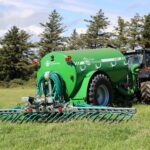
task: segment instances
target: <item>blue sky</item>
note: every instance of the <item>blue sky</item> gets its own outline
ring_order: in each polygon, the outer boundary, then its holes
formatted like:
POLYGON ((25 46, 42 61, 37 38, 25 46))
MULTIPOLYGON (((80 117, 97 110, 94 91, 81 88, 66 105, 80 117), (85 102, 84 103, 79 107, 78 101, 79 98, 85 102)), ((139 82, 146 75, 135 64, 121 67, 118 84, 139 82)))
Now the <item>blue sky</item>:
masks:
POLYGON ((146 14, 150 13, 150 1, 148 0, 123 0, 125 1, 117 0, 0 0, 0 36, 4 35, 4 34, 11 26, 16 25, 21 28, 34 35, 32 39, 33 41, 37 41, 40 33, 41 33, 43 29, 42 28, 39 23, 41 22, 43 23, 47 21, 48 15, 53 9, 55 9, 62 15, 64 19, 63 22, 67 27, 66 31, 63 35, 70 35, 75 27, 79 34, 86 31, 86 23, 82 20, 87 19, 89 19, 91 15, 95 15, 98 10, 102 9, 105 14, 106 17, 108 17, 111 23, 107 30, 108 31, 112 31, 117 22, 117 18, 118 16, 122 16, 125 20, 128 20, 136 14, 134 13, 138 13, 142 16, 146 15, 146 14))

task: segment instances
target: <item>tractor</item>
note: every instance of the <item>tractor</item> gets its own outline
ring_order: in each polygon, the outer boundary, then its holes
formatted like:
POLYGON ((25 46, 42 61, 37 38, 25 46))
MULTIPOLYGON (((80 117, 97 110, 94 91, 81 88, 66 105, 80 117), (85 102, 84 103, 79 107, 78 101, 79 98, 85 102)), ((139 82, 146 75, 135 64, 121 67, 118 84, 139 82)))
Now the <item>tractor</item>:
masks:
POLYGON ((136 94, 137 98, 146 103, 150 103, 150 50, 146 49, 139 49, 141 50, 136 50, 124 51, 123 54, 125 55, 128 62, 129 69, 132 65, 137 64, 139 65, 139 70, 140 70, 137 76, 137 87, 138 87, 136 91, 136 94))

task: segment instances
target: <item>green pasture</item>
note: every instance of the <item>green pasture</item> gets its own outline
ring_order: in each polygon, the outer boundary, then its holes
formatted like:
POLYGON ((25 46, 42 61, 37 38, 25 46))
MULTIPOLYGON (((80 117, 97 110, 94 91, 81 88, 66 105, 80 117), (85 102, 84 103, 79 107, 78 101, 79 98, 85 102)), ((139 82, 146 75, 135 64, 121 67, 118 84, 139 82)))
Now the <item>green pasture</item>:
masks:
MULTIPOLYGON (((140 104, 142 105, 137 105, 133 106, 137 109, 137 114, 133 118, 133 119, 128 122, 116 123, 112 123, 101 121, 103 122, 79 121, 74 121, 62 123, 46 123, 48 124, 40 123, 25 123, 21 125, 16 123, 14 124, 7 122, 0 122, 0 150, 150 150, 150 106, 140 104)), ((15 88, 11 89, 0 89, 0 108, 6 108, 10 107, 15 106, 22 103, 21 98, 23 96, 34 96, 34 89, 28 88, 15 88)))

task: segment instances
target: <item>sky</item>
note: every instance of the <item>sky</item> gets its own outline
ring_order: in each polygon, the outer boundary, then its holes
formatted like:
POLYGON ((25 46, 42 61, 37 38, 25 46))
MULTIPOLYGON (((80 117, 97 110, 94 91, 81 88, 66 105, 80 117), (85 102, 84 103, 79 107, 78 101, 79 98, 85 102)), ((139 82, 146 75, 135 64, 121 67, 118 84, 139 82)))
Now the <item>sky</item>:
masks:
POLYGON ((101 9, 102 9, 106 17, 109 17, 108 18, 111 23, 108 27, 107 31, 112 31, 114 26, 117 24, 117 18, 118 16, 122 16, 125 20, 129 20, 137 13, 138 13, 142 16, 147 15, 150 11, 149 7, 150 5, 150 1, 148 0, 0 0, 0 37, 1 37, 14 25, 18 26, 19 28, 23 29, 33 35, 31 40, 34 42, 39 40, 40 36, 38 36, 42 33, 43 29, 40 25, 40 23, 44 23, 48 21, 48 16, 55 8, 58 12, 63 18, 63 23, 67 26, 64 36, 69 36, 72 32, 75 28, 76 29, 78 33, 83 33, 86 31, 87 25, 85 21, 84 23, 84 19, 90 19, 90 15, 94 15, 101 9))

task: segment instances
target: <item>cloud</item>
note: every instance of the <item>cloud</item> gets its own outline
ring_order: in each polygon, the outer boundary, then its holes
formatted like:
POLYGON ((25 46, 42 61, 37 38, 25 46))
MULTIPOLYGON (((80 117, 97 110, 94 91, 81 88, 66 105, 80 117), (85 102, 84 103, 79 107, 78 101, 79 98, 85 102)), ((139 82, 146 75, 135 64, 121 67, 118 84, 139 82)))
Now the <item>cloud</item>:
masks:
POLYGON ((82 13, 87 14, 92 14, 96 12, 96 10, 95 12, 97 6, 92 4, 93 3, 86 3, 86 1, 82 1, 81 3, 81 1, 73 0, 53 0, 48 3, 54 7, 59 8, 64 10, 68 10, 74 12, 82 13))
MULTIPOLYGON (((43 28, 39 27, 41 26, 32 25, 31 26, 23 27, 25 28, 20 28, 21 30, 25 30, 27 32, 32 35, 32 39, 35 43, 35 41, 39 41, 40 37, 38 36, 43 32, 43 28)), ((0 32, 0 37, 2 37, 9 31, 6 29, 1 29, 0 32)))
POLYGON ((82 3, 76 0, 62 0, 65 2, 73 4, 80 4, 82 3))
POLYGON ((46 4, 45 2, 43 3, 39 1, 31 0, 28 3, 28 0, 25 1, 21 0, 0 0, 0 5, 2 9, 0 11, 0 19, 1 17, 0 26, 0 30, 5 30, 9 28, 14 25, 15 25, 22 28, 34 25, 39 25, 39 23, 45 21, 48 15, 48 11, 49 11, 46 6, 46 4))
MULTIPOLYGON (((5 7, 7 8, 7 12, 6 10, 0 10, 0 15, 1 19, 0 24, 0 35, 3 35, 11 26, 15 25, 22 29, 23 29, 32 34, 37 36, 38 35, 42 32, 42 28, 39 25, 40 22, 46 22, 50 10, 56 8, 59 10, 59 9, 66 10, 74 12, 87 14, 91 14, 95 12, 95 5, 91 4, 87 4, 83 1, 73 0, 46 0, 42 1, 36 0, 29 0, 31 1, 25 0, 27 1, 19 0, 0 0, 0 3, 1 7, 5 7)), ((70 31, 73 26, 77 27, 75 26, 83 21, 83 19, 81 18, 77 18, 67 24, 67 28, 70 28, 70 31)), ((81 31, 79 30, 79 32, 83 32, 81 31)))
POLYGON ((37 9, 41 7, 30 4, 27 3, 22 1, 10 0, 0 0, 1 6, 2 4, 8 6, 12 6, 20 8, 24 8, 27 9, 25 8, 30 9, 35 9, 36 8, 37 9))
POLYGON ((88 4, 86 1, 88 0, 77 1, 79 0, 63 0, 64 2, 72 4, 77 6, 83 8, 83 7, 88 9, 89 8, 93 8, 93 9, 97 7, 95 4, 91 3, 88 1, 88 4))
MULTIPOLYGON (((50 0, 52 1, 46 0, 42 1, 34 0, 30 0, 30 2, 27 1, 29 0, 24 1, 20 0, 19 1, 15 0, 0 0, 0 5, 3 7, 2 5, 9 6, 14 6, 9 8, 6 12, 6 10, 0 10, 0 15, 1 19, 0 24, 0 29, 8 28, 13 25, 18 25, 16 26, 23 27, 38 24, 43 21, 47 20, 48 14, 50 10, 50 9, 54 9, 56 6, 56 8, 70 11, 75 12, 89 14, 91 14, 95 12, 95 10, 91 8, 94 7, 92 4, 90 5, 80 1, 74 0, 50 0), (47 7, 50 6, 50 8, 47 7), (87 6, 89 7, 84 7, 87 6)), ((82 21, 77 21, 80 22, 82 21)))
POLYGON ((127 7, 128 8, 124 10, 124 13, 127 13, 133 11, 135 9, 139 8, 143 6, 143 4, 137 3, 133 3, 135 4, 131 4, 131 5, 127 7))
POLYGON ((35 25, 32 25, 30 26, 25 27, 20 29, 22 29, 29 33, 31 36, 31 40, 34 42, 38 42, 40 40, 40 36, 43 31, 43 28, 39 26, 35 25))
POLYGON ((111 22, 111 25, 108 26, 107 32, 113 30, 113 27, 117 25, 117 19, 119 15, 123 17, 125 20, 129 20, 132 16, 132 10, 137 10, 137 7, 139 10, 140 5, 144 8, 143 6, 146 6, 148 2, 143 3, 142 1, 138 0, 133 0, 132 2, 128 3, 130 1, 124 2, 125 5, 123 9, 119 7, 120 8, 116 8, 121 5, 119 0, 102 0, 101 2, 97 2, 88 0, 46 0, 40 1, 42 0, 0 0, 0 7, 1 5, 0 16, 1 19, 0 24, 0 35, 3 35, 11 26, 15 25, 22 29, 23 29, 32 34, 36 36, 40 34, 43 30, 42 27, 40 27, 39 23, 41 22, 45 23, 47 21, 49 12, 54 9, 56 9, 64 14, 64 17, 68 16, 69 20, 65 19, 66 24, 69 31, 70 32, 66 31, 68 35, 72 33, 73 28, 76 28, 77 32, 80 33, 85 33, 86 31, 86 24, 83 20, 88 18, 91 15, 95 15, 97 11, 101 8, 104 10, 105 16, 107 16, 111 22), (109 6, 105 5, 109 3, 110 4, 109 6), (115 8, 113 8, 113 5, 115 5, 115 8))
POLYGON ((85 28, 76 28, 76 32, 79 34, 85 34, 87 30, 86 26, 85 28))
POLYGON ((67 24, 67 28, 69 28, 75 26, 79 23, 84 22, 83 18, 78 18, 68 23, 67 24))
POLYGON ((23 28, 25 31, 29 32, 38 36, 43 32, 43 28, 35 25, 33 25, 23 28))
POLYGON ((0 32, 0 37, 1 37, 8 31, 5 29, 1 29, 0 32))
POLYGON ((26 27, 32 25, 39 25, 40 22, 45 22, 45 20, 46 20, 48 16, 48 12, 40 11, 34 11, 26 9, 27 10, 18 11, 20 10, 12 10, 5 12, 2 14, 1 13, 0 29, 4 29, 9 28, 14 25, 18 26, 19 27, 26 27))
POLYGON ((95 10, 93 10, 81 7, 73 5, 66 4, 62 4, 59 6, 58 7, 62 9, 71 11, 80 13, 91 14, 95 13, 95 10))
POLYGON ((118 22, 118 16, 121 16, 125 21, 129 21, 130 20, 132 16, 121 15, 120 13, 120 15, 113 13, 115 14, 106 13, 106 17, 107 15, 109 22, 110 20, 110 25, 108 25, 107 29, 103 30, 106 32, 113 32, 114 31, 114 27, 117 26, 118 22))

